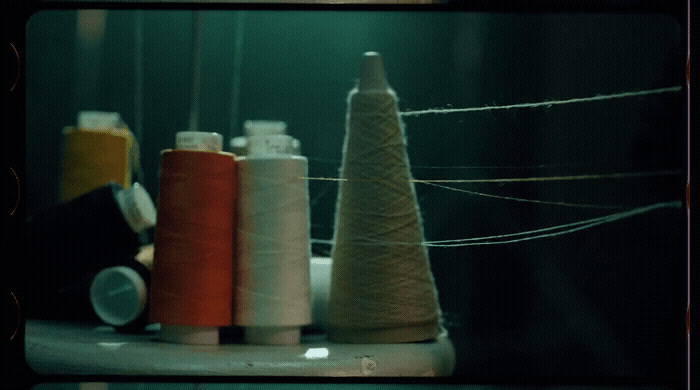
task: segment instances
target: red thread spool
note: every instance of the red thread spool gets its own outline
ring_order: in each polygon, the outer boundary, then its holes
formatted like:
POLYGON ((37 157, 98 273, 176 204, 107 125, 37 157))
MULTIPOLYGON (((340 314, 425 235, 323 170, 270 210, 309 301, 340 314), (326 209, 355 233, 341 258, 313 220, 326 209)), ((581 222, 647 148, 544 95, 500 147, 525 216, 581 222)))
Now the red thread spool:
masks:
POLYGON ((234 155, 230 153, 195 150, 163 150, 161 154, 160 188, 154 249, 153 277, 151 291, 151 320, 166 325, 213 327, 232 325, 234 206, 237 185, 234 155))

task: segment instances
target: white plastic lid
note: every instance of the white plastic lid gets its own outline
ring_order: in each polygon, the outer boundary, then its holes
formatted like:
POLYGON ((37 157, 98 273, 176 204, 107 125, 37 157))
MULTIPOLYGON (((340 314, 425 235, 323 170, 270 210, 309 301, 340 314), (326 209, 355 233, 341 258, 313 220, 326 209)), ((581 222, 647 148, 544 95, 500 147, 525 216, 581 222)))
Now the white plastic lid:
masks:
POLYGON ((223 135, 213 132, 206 132, 184 131, 176 133, 176 141, 175 148, 179 150, 192 150, 215 151, 215 152, 222 151, 223 147, 223 135))
POLYGON ((286 134, 286 130, 287 126, 285 122, 281 121, 259 120, 248 120, 244 122, 244 129, 246 136, 271 135, 282 135, 286 134))
POLYGON ((288 326, 284 327, 266 326, 262 326, 258 327, 245 327, 245 339, 246 343, 256 345, 300 345, 301 333, 300 327, 288 326))
POLYGON ((156 225, 156 208, 150 196, 143 186, 138 183, 134 183, 130 188, 118 191, 116 197, 119 207, 126 221, 135 233, 139 233, 148 228, 156 225))
POLYGON ((78 115, 78 120, 77 127, 83 129, 113 128, 119 127, 122 123, 119 113, 113 112, 89 111, 81 111, 78 115))
POLYGON ((136 271, 126 266, 118 266, 105 269, 98 273, 93 280, 90 290, 90 299, 96 314, 107 324, 114 326, 120 326, 125 325, 138 318, 145 309, 148 294, 146 283, 136 271))
MULTIPOLYGON (((237 156, 244 156, 248 154, 248 137, 240 136, 231 139, 230 144, 231 149, 233 153, 237 156)), ((291 147, 284 146, 283 150, 290 152, 285 154, 297 155, 301 155, 301 148, 300 141, 292 137, 291 143, 291 147)))
POLYGON ((298 155, 299 146, 299 142, 292 137, 287 135, 262 135, 258 136, 249 136, 247 142, 247 149, 246 156, 251 157, 264 157, 287 156, 291 156, 298 155))

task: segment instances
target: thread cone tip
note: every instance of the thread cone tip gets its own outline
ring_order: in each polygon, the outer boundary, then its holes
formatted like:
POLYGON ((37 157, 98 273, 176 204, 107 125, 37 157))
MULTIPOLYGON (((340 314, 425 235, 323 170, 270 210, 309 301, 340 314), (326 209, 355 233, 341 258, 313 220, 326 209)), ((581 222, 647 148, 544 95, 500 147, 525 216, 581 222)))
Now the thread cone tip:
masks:
POLYGON ((386 80, 385 72, 381 55, 376 52, 367 52, 363 54, 362 62, 361 75, 358 90, 362 91, 371 90, 384 90, 388 88, 388 84, 386 80))

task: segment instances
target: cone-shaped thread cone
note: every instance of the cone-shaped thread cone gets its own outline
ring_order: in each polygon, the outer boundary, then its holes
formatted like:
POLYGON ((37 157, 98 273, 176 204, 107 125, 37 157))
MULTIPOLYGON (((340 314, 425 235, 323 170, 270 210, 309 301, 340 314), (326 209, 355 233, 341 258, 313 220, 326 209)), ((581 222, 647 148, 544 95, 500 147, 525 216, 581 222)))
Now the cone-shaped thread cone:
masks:
POLYGON ((366 53, 362 61, 362 74, 358 88, 350 91, 341 179, 337 207, 328 321, 329 338, 335 342, 366 343, 388 343, 421 341, 436 337, 440 331, 439 319, 440 313, 435 285, 430 267, 426 248, 418 243, 424 241, 421 220, 414 187, 412 183, 402 126, 399 119, 395 95, 387 84, 380 56, 376 53, 366 53))

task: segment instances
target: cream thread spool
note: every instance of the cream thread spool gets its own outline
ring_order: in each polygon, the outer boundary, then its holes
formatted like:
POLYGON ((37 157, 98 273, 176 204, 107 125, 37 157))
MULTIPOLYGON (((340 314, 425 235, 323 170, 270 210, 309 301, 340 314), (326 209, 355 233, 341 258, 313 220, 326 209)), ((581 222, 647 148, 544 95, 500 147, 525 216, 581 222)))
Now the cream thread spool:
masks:
MULTIPOLYGON (((219 344, 219 326, 193 326, 169 324, 161 323, 160 338, 165 341, 182 344, 213 345, 219 344)), ((221 151, 223 143, 223 138, 220 134, 216 133, 189 131, 185 131, 176 133, 176 139, 175 150, 193 150, 217 152, 221 151)))
POLYGON ((306 157, 293 155, 293 138, 286 135, 275 134, 271 135, 253 135, 248 138, 247 156, 236 158, 239 175, 237 241, 237 277, 234 296, 234 324, 245 327, 245 338, 247 343, 269 345, 292 345, 300 343, 300 327, 311 323, 310 283, 309 261, 310 257, 309 221, 309 203, 307 181, 308 163, 306 157))
POLYGON ((434 338, 440 334, 440 311, 426 248, 422 246, 393 246, 390 242, 424 242, 422 224, 410 172, 402 124, 399 119, 395 93, 387 83, 381 58, 378 53, 368 52, 363 56, 361 77, 357 87, 350 92, 343 155, 343 162, 337 207, 334 243, 331 255, 333 259, 328 318, 329 340, 337 342, 360 343, 388 343, 421 341, 434 338))

